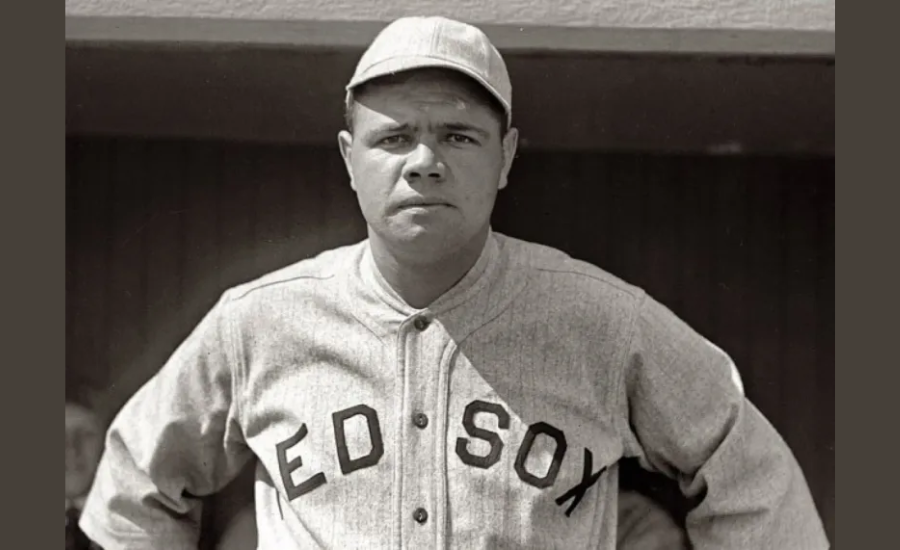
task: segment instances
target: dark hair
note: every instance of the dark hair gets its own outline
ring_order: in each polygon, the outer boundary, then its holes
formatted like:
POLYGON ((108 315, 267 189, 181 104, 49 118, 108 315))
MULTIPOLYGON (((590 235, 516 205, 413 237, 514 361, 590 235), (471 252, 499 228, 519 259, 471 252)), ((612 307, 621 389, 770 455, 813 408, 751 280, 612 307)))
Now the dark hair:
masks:
MULTIPOLYGON (((461 85, 476 98, 477 102, 489 108, 500 124, 501 129, 500 136, 505 136, 509 129, 509 122, 504 107, 496 97, 475 80, 458 71, 446 69, 419 69, 414 72, 431 71, 441 74, 452 81, 461 85)), ((355 111, 359 99, 372 90, 380 86, 404 82, 411 77, 414 71, 401 73, 377 78, 359 85, 348 94, 345 104, 345 123, 348 131, 353 132, 355 111)))
POLYGON ((93 378, 78 372, 74 372, 67 370, 66 374, 65 389, 65 403, 78 405, 88 409, 94 410, 97 404, 96 401, 99 385, 93 378))

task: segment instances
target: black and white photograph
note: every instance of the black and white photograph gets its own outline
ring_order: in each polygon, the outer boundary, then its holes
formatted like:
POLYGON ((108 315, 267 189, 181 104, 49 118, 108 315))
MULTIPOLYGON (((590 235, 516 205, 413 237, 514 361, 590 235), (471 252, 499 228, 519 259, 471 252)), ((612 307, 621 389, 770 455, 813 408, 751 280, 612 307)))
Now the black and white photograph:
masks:
POLYGON ((571 0, 565 3, 408 0, 390 2, 65 0, 65 482, 66 550, 297 550, 306 549, 835 550, 835 2, 823 0, 702 2, 695 0, 644 2, 571 0))

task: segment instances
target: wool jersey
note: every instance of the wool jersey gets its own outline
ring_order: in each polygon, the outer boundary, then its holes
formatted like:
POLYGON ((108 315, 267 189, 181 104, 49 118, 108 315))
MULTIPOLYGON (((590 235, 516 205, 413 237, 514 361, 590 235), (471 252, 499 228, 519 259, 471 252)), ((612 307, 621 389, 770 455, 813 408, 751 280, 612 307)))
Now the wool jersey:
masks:
POLYGON ((255 493, 259 549, 615 549, 619 460, 636 456, 645 467, 677 479, 684 493, 700 502, 687 517, 687 534, 696 549, 823 549, 828 545, 802 472, 784 441, 732 381, 731 358, 638 288, 557 250, 491 232, 476 264, 459 283, 423 310, 408 306, 380 276, 367 241, 335 249, 228 290, 160 370, 121 410, 108 431, 105 452, 81 522, 84 531, 106 549, 197 548, 201 513, 199 497, 217 492, 256 456, 255 493))

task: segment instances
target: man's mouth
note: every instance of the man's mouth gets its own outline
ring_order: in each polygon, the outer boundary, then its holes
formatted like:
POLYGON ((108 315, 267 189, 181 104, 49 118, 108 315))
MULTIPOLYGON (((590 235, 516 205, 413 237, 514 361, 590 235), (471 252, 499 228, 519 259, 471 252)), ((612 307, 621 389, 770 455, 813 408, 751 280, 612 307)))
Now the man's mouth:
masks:
POLYGON ((411 201, 404 201, 399 204, 398 209, 433 208, 447 207, 450 205, 445 202, 429 200, 413 200, 411 201))

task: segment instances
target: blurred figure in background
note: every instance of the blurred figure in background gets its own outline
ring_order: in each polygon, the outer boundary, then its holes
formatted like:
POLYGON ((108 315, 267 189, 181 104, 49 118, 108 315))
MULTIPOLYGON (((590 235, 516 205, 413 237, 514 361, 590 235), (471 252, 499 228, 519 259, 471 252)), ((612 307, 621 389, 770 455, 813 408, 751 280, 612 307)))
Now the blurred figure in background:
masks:
POLYGON ((99 547, 93 546, 77 525, 85 499, 92 485, 97 466, 102 453, 104 436, 104 425, 100 417, 86 400, 67 397, 65 405, 65 503, 66 525, 66 550, 86 550, 99 547))

